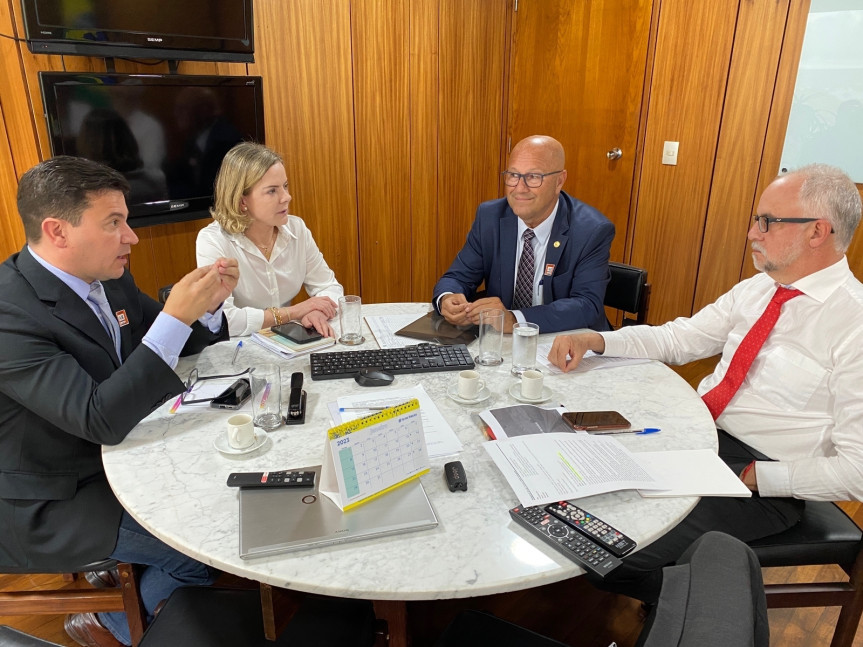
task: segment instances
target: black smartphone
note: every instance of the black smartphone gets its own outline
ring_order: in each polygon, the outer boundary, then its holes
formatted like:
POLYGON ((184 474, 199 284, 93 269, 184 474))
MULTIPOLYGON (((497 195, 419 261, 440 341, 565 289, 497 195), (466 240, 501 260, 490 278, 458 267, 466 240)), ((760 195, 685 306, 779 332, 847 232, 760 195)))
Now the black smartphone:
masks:
POLYGON ((573 430, 596 431, 614 429, 624 429, 630 427, 629 421, 618 412, 614 411, 589 411, 585 412, 566 412, 561 415, 563 419, 573 430))
POLYGON ((240 378, 211 401, 210 406, 214 408, 223 409, 239 409, 251 396, 251 390, 249 380, 244 378, 240 378))
POLYGON ((321 339, 322 335, 313 328, 306 328, 299 323, 294 321, 271 327, 271 331, 298 344, 302 344, 307 343, 321 339))

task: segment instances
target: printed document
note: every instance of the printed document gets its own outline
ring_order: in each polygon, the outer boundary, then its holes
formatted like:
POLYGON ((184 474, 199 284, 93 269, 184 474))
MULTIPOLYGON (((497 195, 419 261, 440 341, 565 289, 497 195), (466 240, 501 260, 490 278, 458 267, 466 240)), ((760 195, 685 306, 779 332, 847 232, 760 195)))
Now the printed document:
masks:
POLYGON ((659 473, 673 475, 673 482, 670 489, 639 491, 643 497, 712 496, 751 497, 751 491, 712 449, 700 449, 637 453, 636 455, 641 462, 659 473))
MULTIPOLYGON (((587 351, 579 364, 571 373, 581 373, 596 369, 600 369, 647 363, 653 360, 641 358, 614 357, 597 354, 592 351, 587 351)), ((554 374, 563 374, 563 371, 549 362, 547 358, 552 348, 552 343, 540 344, 537 349, 537 362, 543 367, 543 371, 554 374)))
POLYGON ((364 317, 368 326, 381 349, 396 348, 401 348, 419 343, 418 340, 396 335, 396 331, 400 330, 414 321, 421 315, 413 314, 406 315, 391 315, 369 316, 364 317))
POLYGON ((619 442, 612 437, 567 433, 544 433, 486 442, 484 446, 513 489, 520 503, 525 506, 539 505, 625 489, 668 489, 672 484, 657 475, 619 442))

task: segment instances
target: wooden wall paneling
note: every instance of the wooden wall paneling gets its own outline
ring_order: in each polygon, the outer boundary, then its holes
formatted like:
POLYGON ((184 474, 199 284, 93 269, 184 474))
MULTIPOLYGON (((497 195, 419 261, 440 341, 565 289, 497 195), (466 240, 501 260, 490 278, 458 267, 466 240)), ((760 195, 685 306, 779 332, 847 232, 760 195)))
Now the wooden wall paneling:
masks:
POLYGON ((638 198, 637 217, 630 263, 648 269, 653 287, 649 317, 651 323, 661 323, 678 316, 691 314, 704 225, 737 12, 737 3, 693 3, 682 0, 662 0, 638 198), (665 140, 680 142, 678 166, 660 164, 665 140))
MULTIPOLYGON (((851 245, 846 253, 851 270, 859 280, 863 281, 863 229, 859 225, 851 245)), ((861 193, 861 198, 863 198, 863 184, 857 184, 858 191, 861 193)))
POLYGON ((720 127, 718 144, 708 207, 693 308, 693 313, 710 303, 737 283, 748 246, 746 236, 751 223, 751 207, 756 191, 761 160, 790 0, 779 0, 778 2, 740 3, 728 82, 720 127))
POLYGON ((504 57, 508 35, 506 31, 508 2, 504 0, 475 0, 469 3, 458 0, 440 0, 440 60, 439 173, 439 219, 437 259, 438 277, 448 268, 463 245, 479 203, 499 197, 500 149, 505 136, 502 124, 504 75, 504 57))
MULTIPOLYGON (((748 209, 750 215, 755 213, 758 200, 762 192, 778 174, 792 100, 810 5, 810 0, 791 1, 788 10, 781 53, 777 72, 769 118, 755 195, 748 209)), ((740 279, 750 277, 757 273, 752 263, 751 254, 746 253, 740 279)))
POLYGON ((377 0, 355 0, 351 3, 356 151, 357 195, 362 298, 369 303, 410 300, 411 294, 411 266, 412 244, 411 228, 410 117, 409 52, 410 12, 408 0, 381 3, 377 0))
MULTIPOLYGON (((4 259, 21 248, 24 242, 23 226, 17 212, 16 203, 17 182, 12 154, 5 127, 1 127, 0 132, 0 259, 4 259)), ((0 103, 0 126, 5 126, 5 114, 2 103, 0 103)))
POLYGON ((432 289, 439 275, 436 264, 440 222, 438 208, 438 190, 439 62, 439 0, 412 0, 409 9, 410 14, 409 45, 410 52, 409 73, 410 204, 411 246, 410 301, 426 301, 430 299, 432 289))
POLYGON ((258 0, 255 4, 255 63, 248 66, 249 73, 264 78, 264 112, 267 145, 283 155, 292 197, 291 211, 302 218, 310 228, 320 249, 348 294, 359 294, 360 289, 351 55, 350 3, 344 0, 258 0))
POLYGON ((509 133, 513 144, 530 134, 548 134, 560 140, 566 151, 568 176, 564 189, 570 194, 602 211, 615 225, 617 233, 612 245, 611 258, 618 261, 623 260, 636 156, 636 148, 644 85, 653 0, 611 0, 577 3, 566 0, 520 0, 514 19, 510 89, 509 133), (606 155, 612 148, 620 148, 624 154, 620 160, 610 161, 606 155))
POLYGON ((152 226, 139 228, 134 230, 139 242, 130 249, 128 269, 134 277, 136 284, 141 291, 156 299, 158 298, 158 290, 161 286, 156 275, 156 267, 157 263, 153 246, 153 231, 157 228, 152 226))
POLYGON ((134 229, 140 241, 133 247, 130 257, 130 269, 140 290, 157 299, 159 288, 173 284, 197 266, 195 251, 195 243, 198 231, 209 223, 209 218, 191 221, 145 227, 134 229))

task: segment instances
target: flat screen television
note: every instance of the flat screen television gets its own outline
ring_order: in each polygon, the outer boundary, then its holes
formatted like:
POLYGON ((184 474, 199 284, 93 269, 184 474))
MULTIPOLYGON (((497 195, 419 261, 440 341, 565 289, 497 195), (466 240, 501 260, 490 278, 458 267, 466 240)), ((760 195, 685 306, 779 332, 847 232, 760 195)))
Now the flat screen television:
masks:
POLYGON ((84 55, 88 56, 241 62, 253 62, 254 49, 252 0, 74 0, 22 0, 28 47, 34 53, 84 55))
POLYGON ((240 141, 264 142, 262 77, 95 74, 41 72, 40 82, 53 155, 76 155, 104 163, 123 173, 130 183, 132 191, 127 199, 132 227, 207 217, 212 204, 214 179, 226 152, 240 141))

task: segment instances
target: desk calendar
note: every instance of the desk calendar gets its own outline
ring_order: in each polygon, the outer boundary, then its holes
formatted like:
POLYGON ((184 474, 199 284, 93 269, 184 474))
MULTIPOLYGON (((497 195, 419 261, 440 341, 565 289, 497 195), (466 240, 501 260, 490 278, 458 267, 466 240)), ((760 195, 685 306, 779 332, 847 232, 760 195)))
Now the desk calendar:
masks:
POLYGON ((413 399, 405 403, 387 408, 370 416, 347 422, 329 429, 320 479, 319 491, 327 496, 343 510, 347 510, 397 487, 429 471, 429 459, 421 420, 418 399, 413 399))

